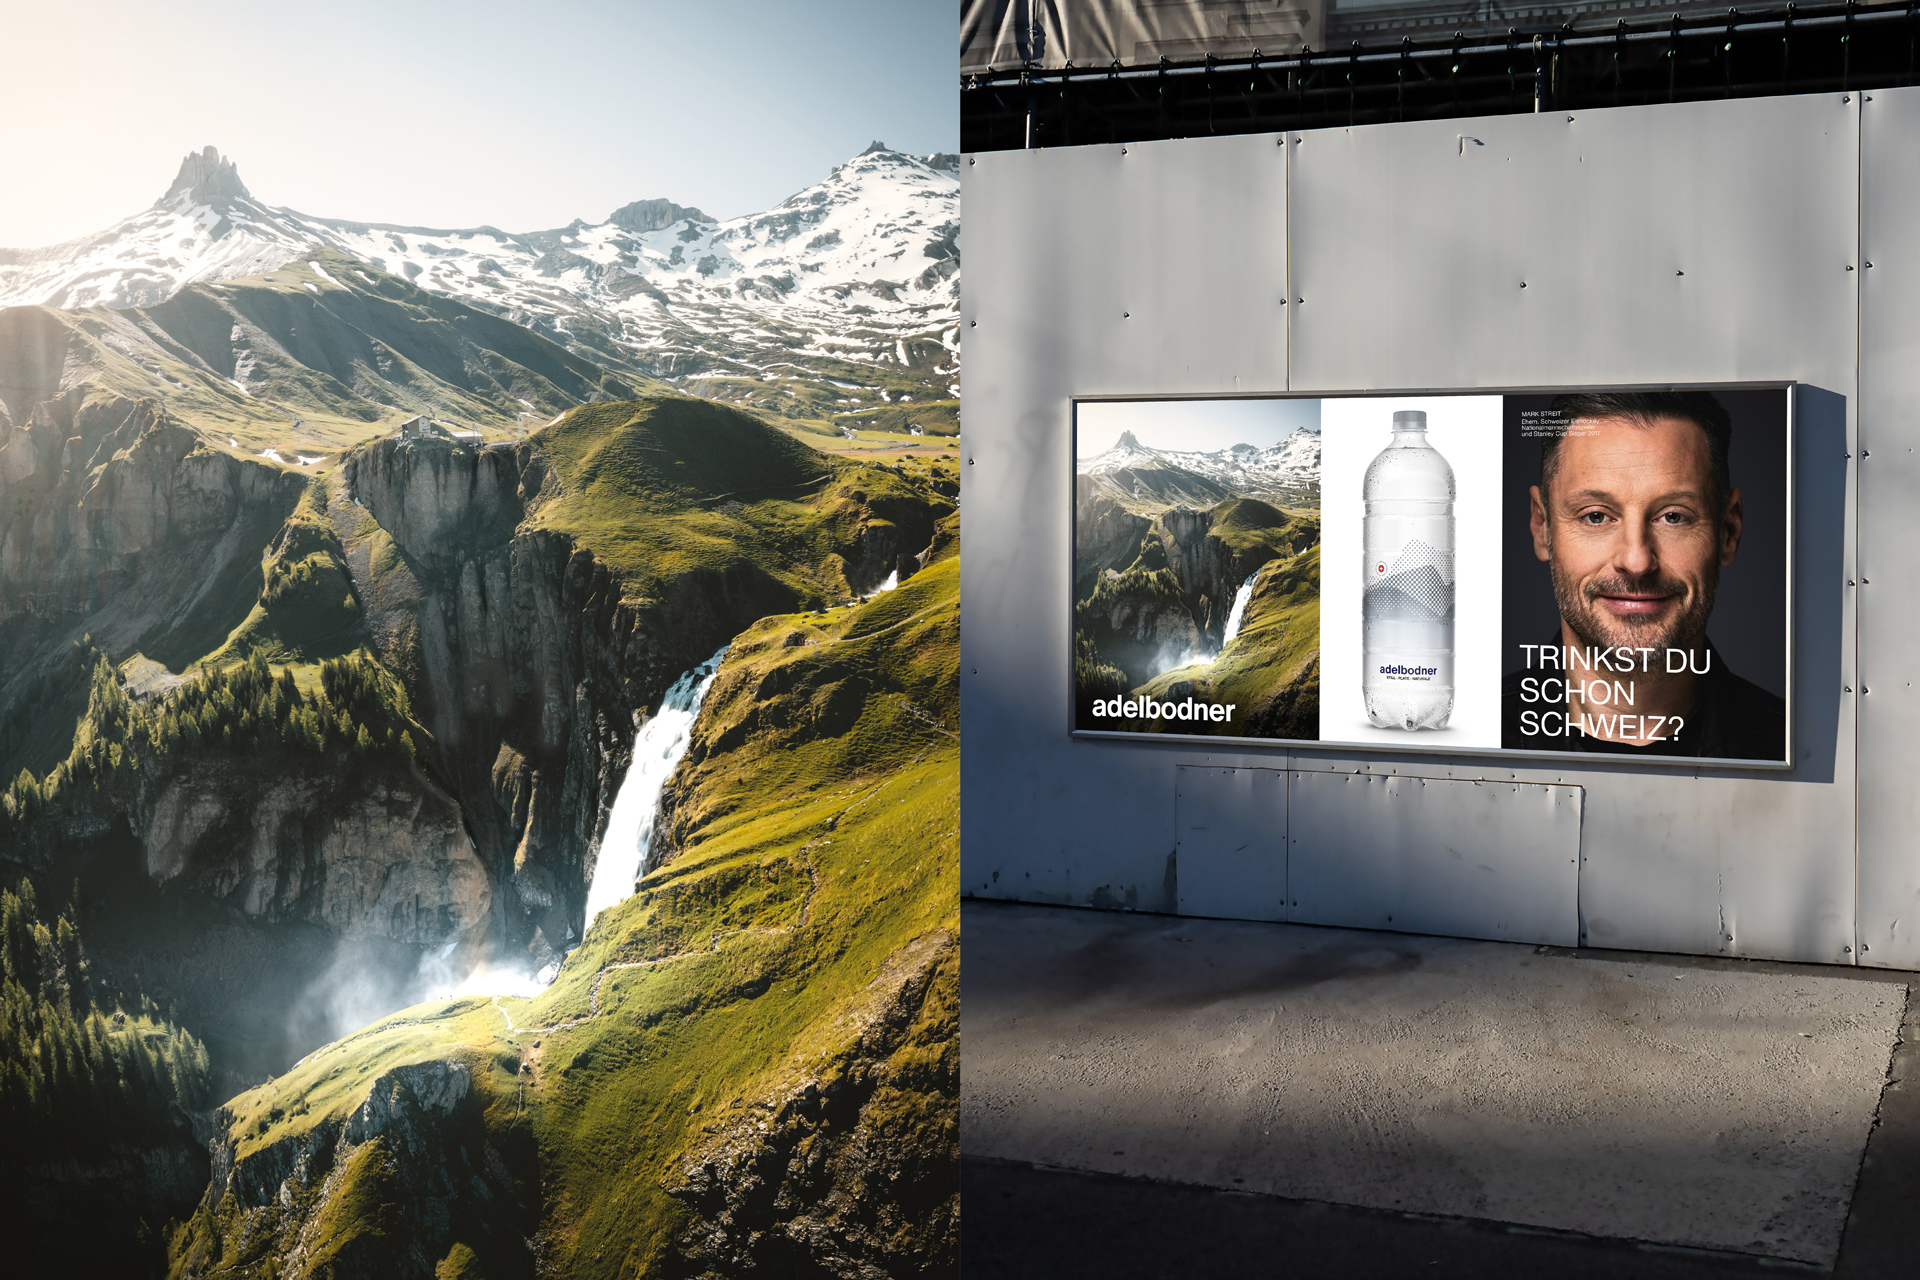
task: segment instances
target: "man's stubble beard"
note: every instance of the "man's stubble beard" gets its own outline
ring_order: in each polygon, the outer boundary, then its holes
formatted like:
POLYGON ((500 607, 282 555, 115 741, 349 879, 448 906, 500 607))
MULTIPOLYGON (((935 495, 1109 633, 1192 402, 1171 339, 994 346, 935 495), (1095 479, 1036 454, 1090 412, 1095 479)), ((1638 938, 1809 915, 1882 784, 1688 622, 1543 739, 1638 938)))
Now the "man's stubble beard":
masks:
POLYGON ((1659 651, 1670 649, 1689 650, 1702 639, 1714 605, 1719 565, 1711 562, 1699 590, 1688 608, 1664 625, 1651 621, 1640 623, 1603 617, 1589 594, 1660 592, 1677 583, 1656 573, 1635 578, 1607 577, 1595 579, 1585 587, 1563 576, 1558 559, 1549 560, 1555 596, 1561 618, 1583 645, 1599 648, 1644 648, 1659 651))

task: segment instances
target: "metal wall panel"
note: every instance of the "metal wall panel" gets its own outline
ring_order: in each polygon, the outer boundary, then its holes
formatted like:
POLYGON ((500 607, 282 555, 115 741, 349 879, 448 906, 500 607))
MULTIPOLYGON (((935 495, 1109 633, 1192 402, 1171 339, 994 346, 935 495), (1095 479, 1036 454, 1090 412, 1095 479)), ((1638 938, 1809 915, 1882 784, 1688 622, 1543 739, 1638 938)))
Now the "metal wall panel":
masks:
POLYGON ((1287 916, 1287 774, 1276 769, 1179 766, 1176 772, 1176 848, 1173 868, 1178 912, 1182 915, 1244 919, 1285 920, 1287 916))
POLYGON ((1285 388, 1285 154, 1276 136, 982 154, 962 165, 969 251, 964 317, 963 474, 963 884, 969 893, 1174 911, 1166 869, 1173 852, 1172 761, 1285 763, 1253 752, 1231 757, 1177 747, 1137 752, 1115 743, 1074 749, 1067 739, 1070 495, 1069 396, 1094 392, 1227 392, 1285 388))
POLYGON ((1296 317, 1293 381, 1301 389, 1453 387, 1776 379, 1851 374, 1856 108, 1837 94, 1400 124, 1293 134, 1290 224, 1296 317))
POLYGON ((1920 592, 1920 502, 1920 287, 1920 89, 1906 88, 1868 93, 1862 108, 1862 267, 1859 471, 1860 511, 1858 582, 1860 707, 1859 718, 1859 932, 1863 963, 1920 969, 1920 786, 1916 786, 1916 749, 1920 742, 1920 592))
POLYGON ((1853 959, 1855 921, 1852 492, 1857 290, 1858 103, 1826 95, 1318 131, 1282 148, 1261 137, 979 155, 965 169, 969 248, 966 329, 964 597, 963 885, 971 893, 1171 911, 1173 765, 1203 764, 1390 776, 1415 764, 1423 776, 1584 787, 1580 899, 1585 940, 1595 945, 1842 962, 1853 959), (1069 592, 1069 398, 1074 395, 1782 379, 1827 389, 1804 397, 1797 465, 1795 770, 1790 775, 1478 759, 1068 739, 1066 728, 1069 592), (1285 268, 1297 306, 1276 307, 1274 272, 1285 268), (1286 154, 1288 182, 1258 156, 1286 154), (1285 228, 1288 257, 1262 238, 1285 228))
POLYGON ((1296 390, 1798 379, 1836 394, 1810 397, 1795 461, 1800 503, 1795 616, 1796 772, 1788 778, 1585 763, 1492 770, 1463 762, 1459 772, 1586 786, 1581 899, 1588 942, 1603 946, 1845 962, 1853 958, 1852 697, 1845 408, 1854 384, 1859 103, 1834 94, 1306 132, 1290 145, 1290 259, 1294 295, 1292 383, 1296 390))
POLYGON ((1297 922, 1571 946, 1579 941, 1578 889, 1582 794, 1579 787, 1354 773, 1303 771, 1290 774, 1288 876, 1289 919, 1297 922))

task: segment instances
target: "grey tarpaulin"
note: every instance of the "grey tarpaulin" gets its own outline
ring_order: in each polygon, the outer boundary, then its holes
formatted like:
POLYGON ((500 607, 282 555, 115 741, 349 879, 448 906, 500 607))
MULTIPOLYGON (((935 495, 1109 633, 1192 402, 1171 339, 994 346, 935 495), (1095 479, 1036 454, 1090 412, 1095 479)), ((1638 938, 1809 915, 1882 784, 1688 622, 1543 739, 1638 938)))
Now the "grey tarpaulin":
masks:
POLYGON ((1018 68, 1027 63, 1043 68, 1088 67, 1155 65, 1163 57, 1176 61, 1197 61, 1210 54, 1222 58, 1247 56, 1256 50, 1277 55, 1297 52, 1303 44, 1319 44, 1325 0, 963 0, 961 74, 1018 68))

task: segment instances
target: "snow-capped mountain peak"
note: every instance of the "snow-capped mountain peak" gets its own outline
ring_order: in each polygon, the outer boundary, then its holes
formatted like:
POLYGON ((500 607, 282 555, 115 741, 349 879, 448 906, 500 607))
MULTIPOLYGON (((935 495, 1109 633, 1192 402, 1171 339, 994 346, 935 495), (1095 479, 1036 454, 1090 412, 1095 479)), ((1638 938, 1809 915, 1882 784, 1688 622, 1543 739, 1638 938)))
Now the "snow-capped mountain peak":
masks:
POLYGON ((598 363, 672 379, 777 379, 795 357, 843 369, 848 361, 907 371, 938 400, 957 394, 959 226, 957 156, 912 157, 875 145, 769 211, 723 221, 665 199, 636 200, 599 223, 574 222, 558 230, 512 234, 488 226, 443 230, 315 217, 255 199, 241 180, 234 162, 211 147, 185 157, 175 181, 153 206, 93 236, 41 249, 0 250, 0 306, 30 304, 67 308, 155 305, 191 282, 234 279, 276 269, 323 246, 534 329, 598 363))
POLYGON ((1317 488, 1320 468, 1321 437, 1317 428, 1299 427, 1278 444, 1263 448, 1242 442, 1215 451, 1181 451, 1156 449, 1141 445, 1131 431, 1124 431, 1112 447, 1079 463, 1079 473, 1096 476, 1149 467, 1175 467, 1203 477, 1241 495, 1303 491, 1317 488))
POLYGON ((172 207, 182 203, 189 207, 196 204, 216 207, 239 200, 251 200, 251 194, 239 178, 235 162, 221 157, 216 147, 208 146, 201 152, 187 154, 171 187, 155 202, 155 208, 172 207))

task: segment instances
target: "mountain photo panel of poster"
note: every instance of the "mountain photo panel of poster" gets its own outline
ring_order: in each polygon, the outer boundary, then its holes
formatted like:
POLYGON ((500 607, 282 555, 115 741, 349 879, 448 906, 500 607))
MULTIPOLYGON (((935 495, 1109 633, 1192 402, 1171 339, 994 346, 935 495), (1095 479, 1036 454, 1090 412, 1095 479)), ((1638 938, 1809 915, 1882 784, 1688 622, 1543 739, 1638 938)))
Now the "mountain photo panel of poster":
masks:
POLYGON ((1182 399, 1083 399, 1074 404, 1072 732, 1100 736, 1166 735, 1468 753, 1585 754, 1779 768, 1789 757, 1792 386, 1776 384, 1693 388, 1597 388, 1182 399))

